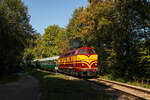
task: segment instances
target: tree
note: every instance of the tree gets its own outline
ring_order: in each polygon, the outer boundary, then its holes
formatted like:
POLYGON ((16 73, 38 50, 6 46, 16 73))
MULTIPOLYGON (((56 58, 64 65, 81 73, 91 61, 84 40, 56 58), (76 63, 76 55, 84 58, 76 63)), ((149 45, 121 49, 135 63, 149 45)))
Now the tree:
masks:
MULTIPOLYGON (((114 51, 111 46, 112 46, 113 43, 112 38, 113 30, 112 32, 113 26, 114 14, 116 10, 114 9, 116 5, 116 3, 109 0, 101 1, 103 0, 91 0, 89 5, 80 13, 78 17, 78 21, 76 21, 78 26, 80 26, 80 29, 82 41, 83 46, 89 46, 94 47, 94 48, 97 52, 99 55, 99 62, 102 70, 106 72, 106 70, 104 70, 104 68, 107 69, 105 64, 110 65, 112 64, 106 64, 108 63, 112 63, 115 61, 108 60, 106 61, 107 58, 113 50, 114 53, 114 51), (103 68, 101 67, 104 66, 103 68), (109 51, 111 52, 108 52, 109 51)), ((112 59, 114 58, 110 57, 108 58, 112 58, 112 59)), ((109 70, 110 66, 108 69, 109 70)))
POLYGON ((24 49, 27 45, 28 41, 27 42, 27 38, 31 36, 29 35, 32 34, 34 32, 30 24, 29 23, 29 18, 30 18, 27 11, 27 7, 25 6, 21 0, 2 0, 0 3, 0 27, 1 25, 0 32, 0 65, 1 63, 0 72, 1 70, 0 74, 9 73, 15 70, 16 67, 19 66, 20 62, 22 62, 22 60, 24 49))
POLYGON ((43 36, 42 37, 42 57, 49 57, 59 55, 64 51, 69 49, 69 45, 68 41, 69 43, 67 36, 68 36, 65 30, 66 29, 61 28, 57 25, 51 25, 53 26, 48 26, 45 30, 45 32, 43 36))
POLYGON ((150 2, 147 0, 87 0, 89 1, 89 5, 85 8, 81 10, 77 9, 74 13, 72 19, 71 18, 69 25, 68 23, 67 31, 71 33, 73 37, 77 37, 80 38, 83 46, 89 46, 94 47, 94 48, 98 53, 100 58, 99 62, 102 70, 104 74, 108 73, 113 75, 113 77, 123 78, 126 80, 131 80, 139 78, 140 78, 141 75, 143 77, 150 74, 143 74, 143 76, 139 73, 141 70, 147 73, 149 73, 149 49, 149 45, 150 35, 150 13, 149 15, 150 9, 150 2), (74 35, 75 32, 78 35, 74 35))
POLYGON ((140 75, 139 71, 140 69, 141 67, 139 67, 139 56, 140 58, 139 51, 139 47, 142 42, 142 39, 146 39, 146 38, 142 36, 148 36, 148 31, 146 33, 145 30, 148 30, 149 30, 148 25, 147 23, 150 21, 148 17, 150 15, 146 13, 149 12, 149 6, 150 2, 149 2, 145 0, 144 1, 138 0, 134 0, 126 1, 128 0, 121 1, 123 0, 117 0, 117 4, 116 8, 118 13, 118 15, 116 18, 117 27, 115 32, 113 42, 114 40, 114 47, 116 54, 117 52, 116 59, 116 63, 114 67, 115 75, 116 76, 124 77, 126 79, 132 80, 139 77, 140 75), (144 12, 143 14, 143 8, 146 12, 144 12), (137 69, 139 69, 139 70, 136 70, 137 69), (142 8, 142 12, 141 10, 142 8), (147 21, 144 21, 145 20, 147 21))
POLYGON ((71 49, 72 49, 82 46, 82 42, 81 44, 80 42, 78 46, 74 46, 74 44, 73 46, 74 42, 78 40, 79 43, 82 39, 82 33, 81 35, 82 26, 78 24, 78 20, 79 22, 78 18, 80 14, 81 13, 82 13, 84 9, 83 7, 78 7, 80 8, 75 9, 73 13, 72 17, 69 21, 69 23, 66 28, 67 34, 68 32, 68 37, 71 49))
POLYGON ((32 37, 28 39, 28 43, 29 41, 28 46, 29 47, 25 48, 24 53, 24 58, 23 58, 26 62, 31 63, 31 60, 39 58, 43 58, 41 56, 41 37, 40 33, 36 33, 38 34, 34 34, 31 36, 32 37))

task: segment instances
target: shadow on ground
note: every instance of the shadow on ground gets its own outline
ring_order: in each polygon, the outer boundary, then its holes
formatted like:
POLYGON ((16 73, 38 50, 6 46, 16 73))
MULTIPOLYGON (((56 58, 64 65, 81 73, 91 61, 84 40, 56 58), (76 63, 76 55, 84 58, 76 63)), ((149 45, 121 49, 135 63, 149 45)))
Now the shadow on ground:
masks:
POLYGON ((82 80, 72 79, 69 78, 64 75, 60 74, 58 74, 51 72, 39 70, 35 70, 31 72, 33 73, 29 73, 32 75, 39 79, 40 79, 41 86, 42 92, 41 100, 138 100, 137 98, 126 96, 126 94, 124 94, 115 90, 110 89, 110 87, 103 84, 102 83, 100 87, 95 86, 92 84, 86 83, 86 82, 82 80))
POLYGON ((33 77, 28 75, 22 74, 18 75, 20 76, 20 79, 18 81, 5 84, 1 84, 0 87, 0 100, 36 100, 37 96, 39 93, 39 81, 33 77))

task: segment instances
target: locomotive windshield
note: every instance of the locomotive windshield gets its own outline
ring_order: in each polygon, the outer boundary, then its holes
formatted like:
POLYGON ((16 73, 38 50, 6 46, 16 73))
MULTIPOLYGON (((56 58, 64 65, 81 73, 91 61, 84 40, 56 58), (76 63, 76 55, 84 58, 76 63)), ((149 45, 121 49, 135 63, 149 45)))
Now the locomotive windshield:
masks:
POLYGON ((87 53, 86 49, 80 49, 79 54, 87 54, 87 53))
POLYGON ((88 49, 88 54, 92 54, 96 52, 92 49, 88 49))
POLYGON ((95 54, 95 51, 92 49, 80 49, 79 54, 95 54))

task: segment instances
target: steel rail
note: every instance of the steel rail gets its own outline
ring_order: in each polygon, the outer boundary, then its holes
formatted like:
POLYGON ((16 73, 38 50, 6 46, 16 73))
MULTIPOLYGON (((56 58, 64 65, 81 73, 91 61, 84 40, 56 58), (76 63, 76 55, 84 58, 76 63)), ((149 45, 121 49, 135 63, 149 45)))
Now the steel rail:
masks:
MULTIPOLYGON (((150 89, 148 89, 136 86, 130 85, 123 83, 109 80, 98 78, 87 79, 76 77, 71 75, 71 77, 73 77, 79 79, 86 80, 84 81, 94 82, 95 84, 102 83, 106 86, 110 86, 109 87, 114 89, 128 94, 136 97, 142 99, 146 100, 150 100, 150 89)), ((57 72, 60 74, 63 74, 59 72, 57 72)), ((65 75, 70 76, 70 75, 65 74, 65 75)))
POLYGON ((96 79, 88 79, 88 81, 93 81, 94 82, 101 83, 105 84, 105 85, 118 90, 129 94, 133 95, 137 97, 142 98, 146 100, 150 100, 150 89, 143 88, 135 86, 130 85, 123 83, 114 81, 108 80, 98 78, 96 79))

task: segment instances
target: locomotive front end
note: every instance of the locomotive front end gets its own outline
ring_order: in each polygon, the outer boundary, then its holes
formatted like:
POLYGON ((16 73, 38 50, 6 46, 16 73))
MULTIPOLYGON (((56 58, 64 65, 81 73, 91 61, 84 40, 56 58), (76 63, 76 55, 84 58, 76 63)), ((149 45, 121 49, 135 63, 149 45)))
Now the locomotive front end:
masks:
POLYGON ((80 48, 78 51, 77 60, 78 64, 77 62, 78 70, 79 74, 80 72, 80 76, 96 76, 99 70, 98 65, 98 57, 97 53, 92 49, 94 48, 82 47, 84 48, 80 48))

